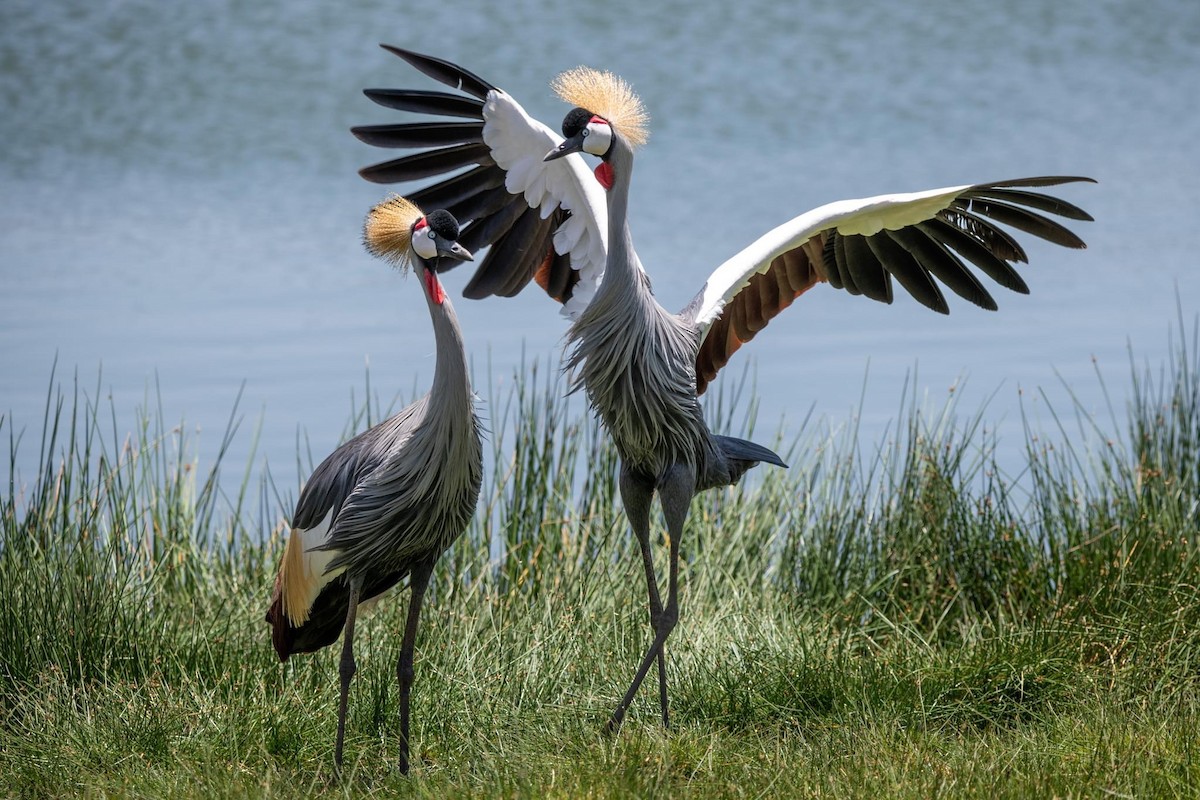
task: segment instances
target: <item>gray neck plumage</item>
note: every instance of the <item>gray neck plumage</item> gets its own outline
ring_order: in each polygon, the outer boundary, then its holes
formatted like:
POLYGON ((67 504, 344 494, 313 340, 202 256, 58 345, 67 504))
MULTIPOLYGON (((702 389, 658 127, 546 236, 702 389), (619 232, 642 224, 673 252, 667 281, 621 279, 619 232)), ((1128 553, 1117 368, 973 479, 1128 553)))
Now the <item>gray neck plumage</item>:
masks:
POLYGON ((649 287, 634 248, 628 224, 628 206, 634 158, 632 150, 620 136, 614 138, 608 161, 613 173, 613 185, 607 192, 609 248, 604 279, 597 293, 596 299, 625 297, 649 292, 649 287))
MULTIPOLYGON (((433 383, 430 392, 431 401, 442 407, 442 417, 455 420, 468 419, 473 408, 470 382, 462 333, 453 307, 447 296, 439 305, 430 295, 423 273, 421 279, 434 330, 436 359, 433 383)), ((419 265, 417 271, 424 272, 424 265, 419 265)))

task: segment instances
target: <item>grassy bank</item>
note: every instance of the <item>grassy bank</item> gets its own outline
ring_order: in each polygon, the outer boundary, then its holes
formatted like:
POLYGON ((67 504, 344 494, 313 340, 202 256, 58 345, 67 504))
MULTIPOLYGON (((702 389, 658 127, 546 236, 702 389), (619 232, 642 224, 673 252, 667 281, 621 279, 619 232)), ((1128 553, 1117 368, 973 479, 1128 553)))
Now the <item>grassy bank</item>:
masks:
MULTIPOLYGON (((418 641, 413 777, 395 775, 395 663, 404 608, 403 594, 360 623, 347 738, 348 776, 338 784, 331 772, 337 689, 336 651, 276 663, 262 618, 283 536, 277 499, 265 486, 224 495, 219 470, 245 465, 195 464, 179 434, 150 419, 129 439, 82 394, 52 395, 40 443, 41 469, 0 495, 0 793, 25 797, 71 794, 162 797, 261 796, 775 796, 1193 796, 1200 781, 1200 408, 1200 360, 1194 331, 1162 374, 1133 373, 1132 404, 1116 431, 1098 421, 1088 436, 1029 430, 1024 474, 999 474, 978 418, 926 417, 904 410, 894 442, 865 453, 851 438, 806 431, 785 449, 791 470, 761 470, 750 487, 697 498, 684 551, 682 622, 669 646, 674 730, 658 730, 653 692, 644 690, 619 736, 605 736, 602 727, 649 639, 640 563, 619 511, 612 454, 593 424, 570 411, 555 380, 534 374, 490 405, 494 465, 473 527, 439 564, 418 641)), ((11 419, 0 428, 16 448, 11 419)))

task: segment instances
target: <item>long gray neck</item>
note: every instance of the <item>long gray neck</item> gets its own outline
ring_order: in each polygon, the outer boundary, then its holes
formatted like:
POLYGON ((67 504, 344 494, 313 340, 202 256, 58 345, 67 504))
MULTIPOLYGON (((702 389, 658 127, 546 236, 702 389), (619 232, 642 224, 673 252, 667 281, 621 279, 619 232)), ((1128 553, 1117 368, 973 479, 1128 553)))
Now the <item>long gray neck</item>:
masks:
POLYGON ((608 220, 608 242, 609 246, 604 279, 595 299, 621 297, 646 291, 644 274, 639 265, 628 225, 628 206, 634 159, 633 152, 621 137, 615 137, 608 160, 613 172, 613 185, 607 192, 608 220))
MULTIPOLYGON (((430 295, 425 275, 420 274, 421 279, 434 330, 436 361, 432 387, 430 391, 431 401, 441 408, 433 411, 453 419, 467 418, 473 409, 470 382, 462 333, 453 307, 447 296, 439 305, 430 295)), ((424 269, 422 264, 417 270, 423 273, 424 269)))

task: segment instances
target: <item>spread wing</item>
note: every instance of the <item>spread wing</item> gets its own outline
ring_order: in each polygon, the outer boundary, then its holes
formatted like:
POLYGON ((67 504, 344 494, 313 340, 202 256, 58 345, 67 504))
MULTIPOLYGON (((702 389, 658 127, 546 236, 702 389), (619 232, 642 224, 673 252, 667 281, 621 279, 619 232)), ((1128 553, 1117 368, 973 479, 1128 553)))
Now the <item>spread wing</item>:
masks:
POLYGON ((1026 254, 1013 235, 998 227, 997 222, 1065 247, 1082 248, 1086 245, 1075 234, 1043 214, 1090 221, 1090 215, 1065 201, 1027 189, 1082 181, 1093 182, 1091 178, 1055 176, 1029 178, 835 202, 809 211, 775 228, 718 267, 681 315, 701 328, 701 343, 697 363, 697 390, 701 393, 736 351, 801 294, 821 282, 886 303, 893 302, 893 278, 918 301, 941 314, 950 312, 939 283, 978 306, 995 311, 996 303, 967 262, 995 282, 1016 292, 1028 293, 1028 287, 1011 264, 1027 262, 1026 254))
POLYGON ((412 89, 366 89, 365 95, 380 105, 401 111, 435 116, 437 120, 356 127, 351 130, 362 141, 379 147, 416 149, 420 152, 363 168, 359 173, 370 182, 397 183, 434 178, 433 183, 406 195, 424 209, 446 208, 465 226, 458 242, 471 251, 491 247, 463 292, 465 296, 477 299, 493 295, 514 296, 533 280, 563 305, 564 314, 573 317, 587 305, 603 275, 607 245, 607 209, 603 191, 579 153, 546 163, 543 158, 563 137, 528 115, 514 98, 468 71, 447 61, 388 45, 382 45, 426 75, 458 91, 452 93, 412 89))

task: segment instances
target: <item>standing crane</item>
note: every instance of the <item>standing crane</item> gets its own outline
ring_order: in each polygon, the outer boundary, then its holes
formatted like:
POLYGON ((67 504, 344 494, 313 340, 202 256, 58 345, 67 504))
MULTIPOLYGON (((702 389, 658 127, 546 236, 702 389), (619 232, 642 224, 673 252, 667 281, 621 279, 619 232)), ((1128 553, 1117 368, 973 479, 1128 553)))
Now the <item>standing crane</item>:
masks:
POLYGON ((515 294, 533 280, 560 302, 571 320, 567 368, 610 434, 621 458, 619 484, 626 515, 641 547, 654 637, 608 724, 616 730, 650 668, 657 660, 661 722, 669 724, 664 645, 679 618, 677 583, 680 545, 691 498, 700 491, 733 483, 758 461, 783 466, 777 455, 759 445, 711 433, 697 400, 732 354, 803 293, 821 283, 891 304, 894 280, 919 302, 942 314, 950 311, 938 282, 977 306, 995 311, 996 303, 965 261, 1002 286, 1024 294, 1030 290, 1011 264, 1028 261, 1022 246, 996 222, 1070 248, 1084 248, 1082 240, 1044 213, 1085 221, 1092 217, 1072 204, 1030 189, 1092 179, 1076 177, 1037 177, 839 201, 805 212, 769 231, 711 271, 698 293, 676 314, 659 305, 630 238, 627 211, 635 148, 645 141, 647 116, 630 86, 613 74, 580 67, 556 78, 554 89, 572 108, 562 122, 563 137, 528 116, 510 95, 446 60, 383 45, 423 73, 461 92, 368 89, 366 95, 381 105, 405 111, 471 119, 358 127, 353 132, 366 143, 388 147, 437 148, 363 168, 362 177, 380 183, 441 178, 413 195, 445 205, 466 221, 462 240, 475 249, 492 246, 463 293, 470 297, 515 294), (667 600, 661 602, 648 535, 652 494, 658 494, 669 537, 667 600), (582 159, 584 152, 602 159, 593 178, 582 159))
POLYGON ((411 595, 397 669, 400 699, 400 772, 409 770, 409 703, 413 676, 413 652, 422 602, 436 560, 465 529, 476 506, 482 480, 482 447, 459 323, 435 271, 441 264, 473 260, 471 253, 459 243, 459 226, 453 215, 442 209, 424 215, 416 204, 397 196, 374 207, 365 222, 364 243, 370 252, 406 270, 410 263, 418 274, 433 325, 436 347, 436 364, 430 393, 339 447, 316 468, 300 495, 266 619, 271 625, 273 646, 282 662, 295 653, 311 652, 332 644, 345 627, 340 666, 340 697, 335 763, 341 769, 349 686, 356 669, 353 641, 357 609, 407 577, 411 595))

